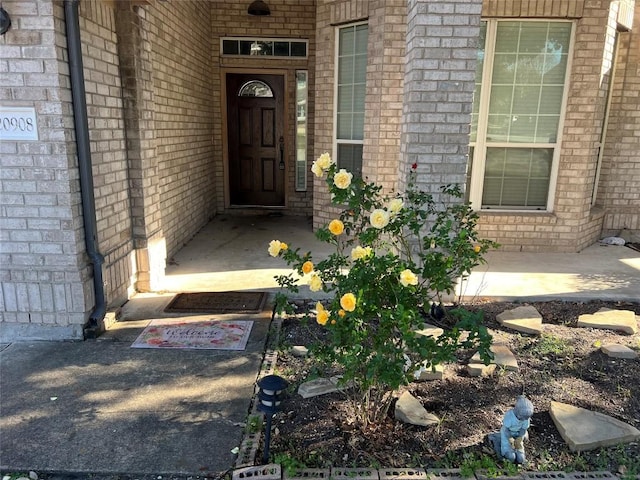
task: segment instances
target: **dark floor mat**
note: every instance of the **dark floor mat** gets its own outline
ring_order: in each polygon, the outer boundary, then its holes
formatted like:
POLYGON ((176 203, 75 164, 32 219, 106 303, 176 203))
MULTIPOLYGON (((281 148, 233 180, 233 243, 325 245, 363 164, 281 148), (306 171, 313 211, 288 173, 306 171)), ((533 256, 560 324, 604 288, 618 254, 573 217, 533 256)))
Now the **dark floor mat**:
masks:
POLYGON ((207 292, 185 293, 177 294, 165 309, 165 312, 172 313, 256 313, 263 311, 267 296, 267 292, 235 292, 207 292))
POLYGON ((640 243, 627 242, 625 245, 630 248, 639 252, 640 252, 640 243))

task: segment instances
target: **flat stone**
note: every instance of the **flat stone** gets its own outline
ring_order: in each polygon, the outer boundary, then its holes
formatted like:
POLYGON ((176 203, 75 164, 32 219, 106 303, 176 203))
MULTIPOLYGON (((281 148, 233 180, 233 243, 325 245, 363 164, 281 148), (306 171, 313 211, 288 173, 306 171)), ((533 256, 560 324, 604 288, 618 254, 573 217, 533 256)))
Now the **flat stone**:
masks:
POLYGON ((431 324, 425 323, 424 328, 415 331, 415 333, 424 336, 431 336, 437 338, 443 334, 445 331, 441 328, 431 324))
POLYGON ((640 431, 632 426, 606 415, 570 405, 551 401, 550 414, 562 437, 572 451, 585 451, 592 450, 602 447, 614 446, 619 444, 632 442, 640 439, 640 431))
POLYGON ((601 347, 601 351, 608 356, 613 358, 628 359, 633 359, 637 358, 637 353, 629 347, 623 345, 617 344, 606 344, 601 347))
MULTIPOLYGON (((506 345, 495 344, 490 347, 491 352, 493 353, 494 357, 491 363, 511 371, 518 371, 519 369, 518 363, 516 357, 506 345)), ((482 363, 482 360, 478 351, 476 352, 469 362, 472 363, 482 363)))
POLYGON ((469 363, 467 366, 467 371, 469 376, 474 377, 487 377, 492 375, 496 369, 496 365, 492 363, 493 364, 486 365, 482 363, 469 363))
POLYGON ((291 354, 296 357, 307 357, 309 352, 307 347, 298 345, 291 347, 291 354))
POLYGON ((535 307, 531 306, 521 306, 514 309, 505 311, 497 315, 496 318, 500 324, 511 329, 525 333, 537 335, 542 334, 542 317, 535 307))
POLYGON ((444 366, 439 364, 432 367, 422 367, 414 372, 414 378, 418 381, 427 381, 442 380, 444 375, 444 366))
POLYGON ((318 378, 301 384, 298 389, 298 393, 304 398, 309 398, 342 390, 342 388, 338 386, 338 377, 333 377, 329 379, 325 378, 318 378))
POLYGON ((408 392, 404 392, 397 401, 395 407, 395 418, 405 423, 408 423, 413 425, 428 426, 438 424, 440 421, 438 417, 426 411, 426 410, 418 400, 408 392))
POLYGON ((605 329, 609 329, 623 332, 629 334, 635 334, 638 330, 638 321, 634 312, 629 310, 612 310, 604 308, 593 314, 584 314, 579 316, 577 324, 580 327, 584 327, 605 329))

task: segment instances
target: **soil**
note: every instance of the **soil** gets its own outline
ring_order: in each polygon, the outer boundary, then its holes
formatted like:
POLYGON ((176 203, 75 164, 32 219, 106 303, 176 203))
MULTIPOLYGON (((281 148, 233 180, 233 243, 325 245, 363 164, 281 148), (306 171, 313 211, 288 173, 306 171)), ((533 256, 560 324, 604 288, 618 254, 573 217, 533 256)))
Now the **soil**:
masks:
POLYGON ((640 445, 636 443, 579 453, 571 452, 558 431, 549 413, 550 400, 554 400, 606 414, 640 429, 640 360, 609 359, 598 347, 610 343, 619 343, 640 352, 640 333, 629 335, 607 330, 576 327, 579 314, 593 313, 602 308, 634 310, 640 316, 640 304, 602 301, 584 303, 553 301, 531 303, 542 315, 544 324, 542 336, 527 335, 501 327, 495 318, 497 314, 524 304, 489 302, 465 306, 470 309, 481 309, 494 342, 506 344, 517 356, 519 372, 497 369, 492 376, 483 378, 469 377, 465 367, 474 351, 460 351, 455 362, 446 365, 443 380, 412 383, 405 388, 442 421, 437 425, 429 427, 412 426, 393 419, 393 407, 384 423, 363 428, 356 425, 344 393, 336 393, 305 399, 296 393, 299 384, 310 379, 335 373, 319 371, 312 358, 297 358, 290 353, 290 346, 309 345, 325 338, 325 328, 294 315, 283 319, 278 339, 277 373, 290 381, 289 394, 283 402, 281 412, 276 415, 271 440, 271 458, 286 459, 288 463, 306 467, 389 467, 458 468, 484 457, 496 458, 486 442, 487 434, 499 430, 503 416, 523 390, 535 406, 527 444, 527 470, 576 470, 581 471, 608 470, 614 473, 640 475, 640 445))

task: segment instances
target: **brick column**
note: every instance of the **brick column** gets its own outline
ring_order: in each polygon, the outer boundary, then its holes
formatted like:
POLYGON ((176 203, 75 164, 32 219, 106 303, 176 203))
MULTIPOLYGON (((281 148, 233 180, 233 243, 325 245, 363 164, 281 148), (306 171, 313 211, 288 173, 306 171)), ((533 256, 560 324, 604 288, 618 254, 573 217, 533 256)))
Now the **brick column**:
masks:
POLYGON ((404 180, 413 162, 418 164, 418 183, 421 189, 437 194, 441 185, 451 183, 464 185, 468 160, 469 136, 474 87, 477 50, 482 6, 482 0, 450 0, 434 2, 429 0, 409 0, 408 5, 406 44, 407 52, 407 63, 405 72, 404 109, 402 124, 402 157, 400 178, 404 180))
POLYGON ((166 245, 162 227, 160 205, 160 179, 156 151, 151 49, 149 28, 144 7, 134 5, 128 2, 117 2, 116 29, 118 37, 118 49, 122 82, 129 171, 130 193, 134 242, 137 264, 136 291, 153 291, 161 288, 166 264, 166 245))

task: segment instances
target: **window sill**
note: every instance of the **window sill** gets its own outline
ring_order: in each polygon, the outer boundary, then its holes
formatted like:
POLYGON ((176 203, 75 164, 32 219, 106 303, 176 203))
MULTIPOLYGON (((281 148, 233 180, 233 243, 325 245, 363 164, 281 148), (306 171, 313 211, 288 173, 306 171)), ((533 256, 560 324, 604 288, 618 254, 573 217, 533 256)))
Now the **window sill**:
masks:
POLYGON ((546 218, 553 219, 557 218, 553 212, 545 211, 515 210, 482 210, 476 212, 480 218, 487 217, 512 217, 535 218, 546 218))

